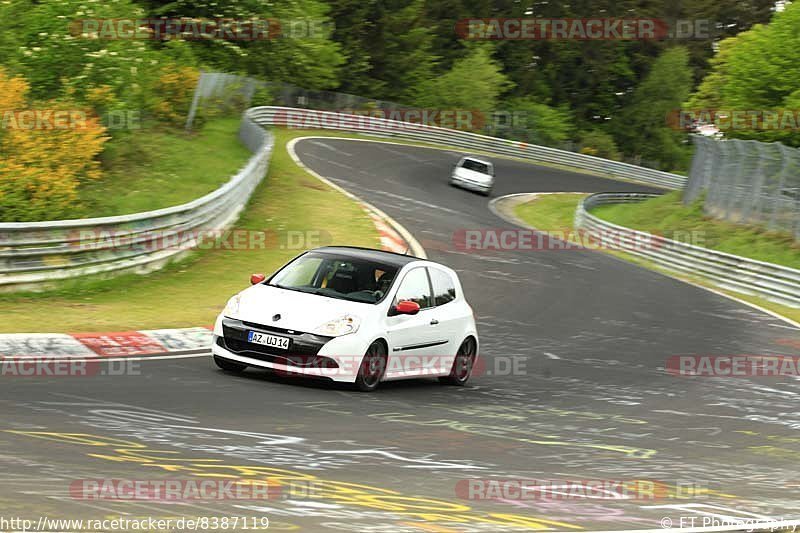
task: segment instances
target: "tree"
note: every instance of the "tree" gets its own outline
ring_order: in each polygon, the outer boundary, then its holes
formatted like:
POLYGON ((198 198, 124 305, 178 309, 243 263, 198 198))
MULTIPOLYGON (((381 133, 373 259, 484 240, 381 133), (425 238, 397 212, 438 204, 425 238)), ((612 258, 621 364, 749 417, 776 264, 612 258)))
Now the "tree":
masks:
POLYGON ((406 103, 410 103, 418 86, 436 75, 435 70, 437 59, 432 49, 432 37, 424 9, 424 0, 367 0, 363 3, 347 0, 343 2, 331 2, 335 29, 334 37, 342 41, 347 61, 343 68, 340 90, 370 98, 406 103))
POLYGON ((96 87, 110 87, 123 108, 136 109, 141 107, 141 89, 151 77, 153 65, 159 63, 160 58, 141 40, 102 39, 79 22, 83 19, 104 19, 141 18, 145 12, 129 0, 104 3, 88 3, 78 0, 65 0, 57 2, 38 2, 31 0, 14 0, 0 5, 0 18, 8 23, 3 32, 15 35, 14 47, 0 46, 0 64, 25 77, 30 84, 30 97, 35 98, 48 98, 66 96, 83 102, 86 92, 96 87))
POLYGON ((344 61, 339 44, 331 40, 332 31, 328 5, 320 0, 299 0, 272 2, 264 2, 260 0, 222 0, 210 3, 200 0, 178 0, 166 3, 151 0, 143 3, 147 8, 149 17, 208 19, 212 20, 225 19, 244 22, 251 20, 274 22, 269 26, 275 32, 268 37, 250 40, 210 39, 190 42, 191 48, 202 66, 222 71, 250 74, 271 81, 279 81, 291 83, 310 89, 334 89, 339 83, 339 67, 344 61))
POLYGON ((511 138, 525 141, 534 144, 556 147, 562 147, 565 142, 569 140, 574 128, 571 115, 568 109, 564 106, 558 108, 549 106, 532 98, 513 98, 503 103, 503 109, 507 111, 512 118, 511 128, 503 135, 511 138))
MULTIPOLYGON (((751 29, 721 43, 719 55, 712 62, 712 70, 704 79, 687 104, 693 108, 719 109, 729 112, 774 112, 787 121, 779 120, 774 123, 757 124, 755 128, 749 127, 750 120, 743 121, 742 126, 725 130, 726 136, 772 141, 778 140, 795 145, 800 145, 800 134, 795 113, 800 103, 800 94, 797 81, 800 77, 800 65, 797 60, 797 52, 800 48, 800 4, 788 4, 784 11, 776 13, 769 25, 757 25, 751 29)), ((725 121, 722 126, 731 126, 730 121, 725 121)))
POLYGON ((496 109, 500 95, 510 88, 511 84, 506 76, 502 73, 500 64, 492 58, 489 46, 479 45, 472 48, 469 55, 455 62, 450 70, 439 76, 422 82, 418 87, 414 101, 418 106, 439 109, 459 109, 478 110, 488 112, 496 109))
POLYGON ((0 119, 2 123, 0 130, 0 220, 11 221, 51 220, 69 216, 73 211, 79 185, 85 181, 99 179, 102 175, 97 157, 106 141, 105 130, 97 118, 68 101, 41 101, 28 109, 28 83, 19 76, 11 77, 0 67, 0 119))
POLYGON ((656 162, 659 167, 668 170, 685 167, 688 157, 688 151, 684 143, 686 134, 671 128, 667 123, 668 114, 681 106, 688 96, 692 83, 688 51, 682 47, 675 47, 665 50, 654 63, 651 70, 634 92, 631 105, 625 109, 618 121, 612 121, 615 136, 624 152, 629 155, 648 163, 656 162))

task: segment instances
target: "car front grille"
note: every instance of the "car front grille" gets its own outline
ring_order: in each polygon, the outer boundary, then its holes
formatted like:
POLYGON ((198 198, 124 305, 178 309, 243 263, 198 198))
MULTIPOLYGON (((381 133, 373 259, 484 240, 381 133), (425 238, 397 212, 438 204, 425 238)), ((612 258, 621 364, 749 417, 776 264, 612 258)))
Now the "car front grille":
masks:
POLYGON ((301 335, 305 332, 301 332, 278 327, 265 325, 246 321, 240 321, 244 326, 248 328, 257 330, 270 332, 283 335, 301 335))
POLYGON ((320 350, 332 337, 302 333, 280 328, 270 328, 262 325, 230 319, 223 319, 223 336, 217 339, 218 345, 232 352, 243 356, 278 364, 291 365, 301 367, 325 365, 326 369, 339 367, 333 359, 317 355, 320 350), (292 341, 289 350, 247 342, 247 330, 265 331, 287 337, 292 341))

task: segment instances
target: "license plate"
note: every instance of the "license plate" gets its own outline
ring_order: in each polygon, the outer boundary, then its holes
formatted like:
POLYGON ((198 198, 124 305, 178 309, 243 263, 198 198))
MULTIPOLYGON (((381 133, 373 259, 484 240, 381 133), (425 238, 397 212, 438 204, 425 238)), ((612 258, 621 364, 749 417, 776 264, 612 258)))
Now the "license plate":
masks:
POLYGON ((283 349, 289 349, 291 339, 284 337, 250 331, 249 330, 247 340, 252 343, 283 349))

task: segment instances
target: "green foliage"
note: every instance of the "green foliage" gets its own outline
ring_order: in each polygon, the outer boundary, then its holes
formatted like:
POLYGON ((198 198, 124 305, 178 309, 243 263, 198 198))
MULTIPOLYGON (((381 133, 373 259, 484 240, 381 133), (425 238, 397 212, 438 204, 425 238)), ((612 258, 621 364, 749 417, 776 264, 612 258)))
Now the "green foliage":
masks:
POLYGON ((636 204, 620 204, 596 207, 593 214, 619 225, 659 233, 668 238, 696 244, 712 249, 794 268, 800 267, 800 245, 793 238, 792 233, 770 232, 761 227, 716 220, 706 216, 703 211, 702 198, 685 207, 681 200, 681 192, 677 191, 636 204))
POLYGON ((561 147, 571 136, 574 128, 570 111, 564 106, 557 108, 546 105, 531 98, 513 98, 503 103, 503 110, 508 112, 512 118, 512 127, 510 131, 505 132, 505 136, 534 144, 557 147, 561 147))
POLYGON ((371 98, 408 103, 412 102, 420 85, 437 74, 435 69, 437 58, 433 50, 430 20, 426 17, 424 0, 346 0, 332 3, 332 17, 336 28, 333 36, 342 46, 347 62, 342 66, 341 91, 371 98))
POLYGON ((294 0, 290 2, 265 2, 258 0, 224 0, 211 3, 200 0, 178 0, 167 3, 152 1, 142 2, 147 8, 149 15, 154 17, 245 20, 276 21, 282 34, 273 38, 249 40, 223 40, 217 39, 192 42, 191 46, 200 63, 220 71, 244 73, 272 81, 283 81, 311 89, 321 89, 337 87, 339 78, 338 69, 344 61, 339 44, 330 39, 331 29, 328 6, 320 0, 294 0))
MULTIPOLYGON (((776 13, 769 24, 755 26, 751 29, 721 43, 720 52, 712 63, 712 70, 702 82, 687 104, 688 108, 717 109, 732 111, 796 111, 800 106, 798 49, 800 51, 800 3, 788 4, 783 12, 776 13)), ((794 145, 800 145, 800 131, 795 123, 788 123, 786 128, 730 128, 726 121, 721 124, 726 136, 771 141, 781 141, 794 145)))
POLYGON ((491 57, 490 48, 486 46, 475 46, 466 57, 455 62, 449 71, 437 77, 426 80, 418 86, 415 102, 418 106, 441 109, 464 109, 490 111, 495 109, 499 98, 511 85, 507 77, 502 73, 500 64, 491 57))
POLYGON ((608 159, 617 160, 621 160, 621 155, 611 134, 599 129, 592 129, 587 131, 582 132, 579 138, 579 151, 585 154, 608 159))
POLYGON ((141 17, 145 12, 129 0, 115 0, 110 2, 69 0, 54 2, 35 2, 31 0, 14 0, 10 3, 0 5, 0 18, 7 24, 3 32, 14 34, 13 46, 5 45, 0 48, 0 64, 9 66, 12 71, 24 75, 31 84, 31 97, 38 99, 66 96, 80 100, 84 99, 87 91, 94 87, 107 86, 112 88, 117 101, 125 103, 119 107, 137 109, 142 101, 142 88, 148 84, 152 74, 152 66, 160 64, 160 58, 142 41, 97 39, 93 34, 81 35, 80 19, 105 19, 141 17))
POLYGON ((691 90, 691 73, 688 67, 689 53, 684 47, 675 47, 667 50, 654 62, 652 69, 636 89, 631 103, 621 114, 621 120, 612 122, 616 136, 625 152, 648 163, 655 162, 661 169, 669 170, 688 166, 689 153, 685 134, 670 127, 667 123, 668 114, 681 106, 691 90))

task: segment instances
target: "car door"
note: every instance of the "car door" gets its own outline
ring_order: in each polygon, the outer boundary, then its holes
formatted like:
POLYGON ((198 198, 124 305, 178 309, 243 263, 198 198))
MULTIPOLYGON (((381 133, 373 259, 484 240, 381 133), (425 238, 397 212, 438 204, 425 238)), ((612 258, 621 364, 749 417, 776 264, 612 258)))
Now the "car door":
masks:
POLYGON ((456 287, 452 274, 432 265, 428 270, 432 285, 433 301, 434 307, 431 311, 432 321, 436 322, 435 326, 438 336, 448 340, 448 342, 435 348, 435 353, 441 357, 440 365, 444 373, 449 373, 456 352, 462 340, 459 336, 463 330, 463 317, 458 307, 456 287))
POLYGON ((425 267, 415 267, 405 274, 399 285, 393 301, 392 306, 403 300, 410 300, 419 304, 421 310, 415 315, 396 315, 387 317, 387 339, 389 347, 388 365, 385 377, 402 377, 422 374, 424 363, 434 349, 446 343, 447 339, 443 337, 436 321, 433 316, 433 302, 430 281, 425 267))

